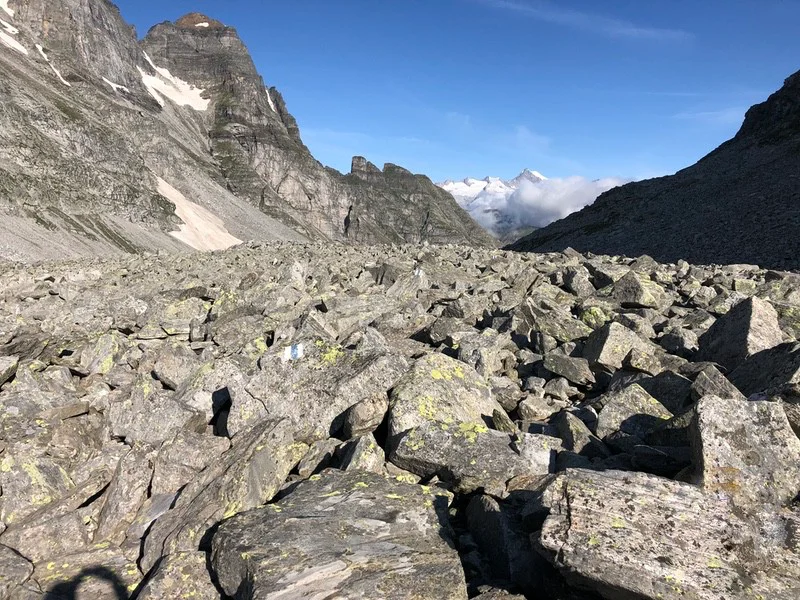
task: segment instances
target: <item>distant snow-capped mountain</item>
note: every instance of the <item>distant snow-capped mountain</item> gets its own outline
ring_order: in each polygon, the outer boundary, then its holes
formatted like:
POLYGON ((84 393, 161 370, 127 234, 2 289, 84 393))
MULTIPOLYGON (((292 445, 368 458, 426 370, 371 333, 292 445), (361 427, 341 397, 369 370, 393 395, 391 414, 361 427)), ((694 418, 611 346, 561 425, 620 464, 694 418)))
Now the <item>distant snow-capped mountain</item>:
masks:
POLYGON ((623 183, 622 179, 610 178, 591 181, 581 177, 571 177, 563 179, 549 179, 537 171, 527 169, 509 181, 498 177, 468 178, 458 181, 450 180, 437 184, 452 195, 460 205, 482 226, 503 242, 512 242, 535 229, 542 227, 590 204, 602 193, 623 183))

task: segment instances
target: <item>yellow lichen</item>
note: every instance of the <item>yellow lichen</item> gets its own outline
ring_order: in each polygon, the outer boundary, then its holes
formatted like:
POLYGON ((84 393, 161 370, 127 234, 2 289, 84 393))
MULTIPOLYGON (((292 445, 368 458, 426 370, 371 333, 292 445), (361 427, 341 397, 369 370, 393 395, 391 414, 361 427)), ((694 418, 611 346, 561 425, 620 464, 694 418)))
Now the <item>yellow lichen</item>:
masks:
POLYGON ((617 529, 622 529, 626 528, 626 524, 625 520, 621 517, 617 516, 614 516, 611 523, 612 528, 617 529))
POLYGON ((466 441, 472 444, 476 442, 478 435, 486 433, 490 430, 485 425, 475 422, 459 423, 458 432, 454 435, 463 437, 466 441))

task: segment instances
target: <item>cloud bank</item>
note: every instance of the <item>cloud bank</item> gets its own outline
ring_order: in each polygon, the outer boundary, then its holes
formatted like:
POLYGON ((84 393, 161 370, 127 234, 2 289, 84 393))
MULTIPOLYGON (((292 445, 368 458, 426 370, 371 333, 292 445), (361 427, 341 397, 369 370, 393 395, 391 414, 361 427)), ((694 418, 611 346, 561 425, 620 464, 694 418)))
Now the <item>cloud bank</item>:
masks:
POLYGON ((550 179, 538 182, 523 181, 517 188, 495 193, 482 193, 473 199, 457 198, 459 202, 479 224, 499 238, 504 238, 518 230, 529 228, 540 228, 592 204, 600 194, 629 181, 617 178, 607 178, 596 180, 591 180, 578 176, 561 179, 550 179))

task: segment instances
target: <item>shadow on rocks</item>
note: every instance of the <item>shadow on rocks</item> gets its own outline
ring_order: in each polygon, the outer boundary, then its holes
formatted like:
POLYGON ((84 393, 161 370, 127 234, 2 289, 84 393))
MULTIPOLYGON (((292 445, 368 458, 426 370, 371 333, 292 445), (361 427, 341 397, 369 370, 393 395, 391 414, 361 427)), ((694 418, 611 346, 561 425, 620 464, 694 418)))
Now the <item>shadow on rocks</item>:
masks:
POLYGON ((80 586, 86 581, 94 579, 100 580, 108 582, 113 589, 114 595, 114 600, 130 600, 130 597, 123 582, 109 569, 102 567, 92 567, 82 571, 71 580, 57 584, 45 594, 44 600, 77 600, 80 586))

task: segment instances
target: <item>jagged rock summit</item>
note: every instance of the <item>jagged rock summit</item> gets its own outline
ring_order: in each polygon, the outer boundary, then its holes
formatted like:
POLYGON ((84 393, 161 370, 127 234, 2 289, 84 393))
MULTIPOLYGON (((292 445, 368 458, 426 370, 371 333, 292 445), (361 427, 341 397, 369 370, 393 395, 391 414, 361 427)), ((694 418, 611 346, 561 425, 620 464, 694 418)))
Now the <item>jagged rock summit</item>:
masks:
POLYGON ((140 41, 113 4, 104 0, 6 0, 0 13, 0 141, 0 258, 27 260, 159 249, 175 250, 224 248, 244 240, 332 240, 358 243, 453 242, 490 245, 494 242, 453 200, 425 178, 393 168, 371 182, 321 166, 302 142, 298 125, 276 87, 267 87, 235 29, 201 13, 191 13, 174 22, 158 23, 140 41))
POLYGON ((646 253, 661 261, 685 260, 703 263, 746 263, 775 268, 800 269, 800 83, 800 71, 788 78, 780 90, 749 110, 738 133, 696 164, 673 175, 629 184, 602 194, 593 205, 533 233, 511 245, 512 249, 530 251, 561 250, 569 246, 582 251, 636 256, 646 253))

